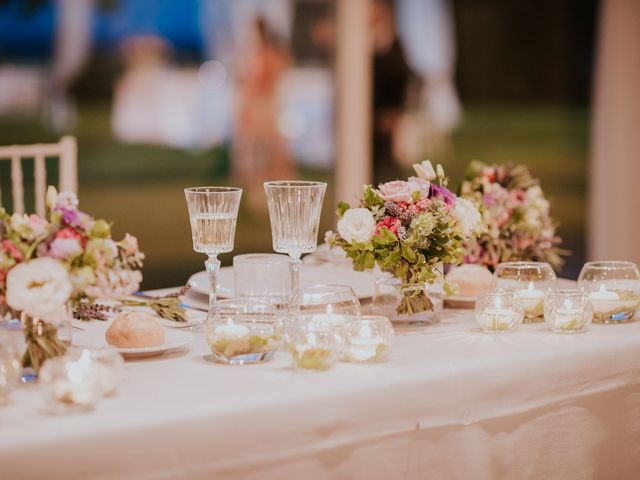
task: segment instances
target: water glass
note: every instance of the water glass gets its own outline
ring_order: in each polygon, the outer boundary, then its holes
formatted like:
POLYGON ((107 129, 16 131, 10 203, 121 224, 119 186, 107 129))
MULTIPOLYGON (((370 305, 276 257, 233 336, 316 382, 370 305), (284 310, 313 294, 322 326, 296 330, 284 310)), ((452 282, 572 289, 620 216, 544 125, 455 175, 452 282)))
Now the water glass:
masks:
POLYGON ((320 216, 324 194, 326 189, 326 183, 311 181, 272 181, 264 183, 268 206, 271 226, 273 246, 274 251, 287 254, 294 260, 293 267, 293 291, 297 290, 299 283, 299 272, 300 258, 303 253, 313 252, 316 248, 320 216))
POLYGON ((525 323, 531 323, 543 320, 544 298, 547 292, 554 287, 556 280, 556 276, 551 266, 545 262, 505 262, 498 265, 495 272, 493 287, 500 289, 516 291, 523 303, 525 308, 525 323))
POLYGON ((260 253, 254 254, 236 255, 233 260, 234 276, 234 297, 253 299, 267 302, 273 305, 280 311, 285 311, 292 297, 292 260, 288 256, 276 254, 267 254, 260 253))
POLYGON ((557 290, 548 293, 545 299, 544 306, 544 314, 545 320, 553 332, 560 333, 577 333, 586 331, 591 323, 593 316, 593 310, 590 299, 588 294, 580 290, 571 289, 569 290, 557 290))
POLYGON ((584 265, 578 280, 578 286, 589 295, 593 308, 594 317, 593 321, 597 323, 621 323, 633 320, 640 305, 640 273, 635 263, 622 261, 599 261, 595 262, 589 262, 584 265))
POLYGON ((212 307, 216 299, 216 276, 221 264, 217 257, 220 253, 233 251, 236 224, 242 189, 233 187, 214 187, 196 187, 184 189, 189 213, 194 251, 205 254, 209 257, 205 263, 206 270, 209 274, 209 306, 212 307))

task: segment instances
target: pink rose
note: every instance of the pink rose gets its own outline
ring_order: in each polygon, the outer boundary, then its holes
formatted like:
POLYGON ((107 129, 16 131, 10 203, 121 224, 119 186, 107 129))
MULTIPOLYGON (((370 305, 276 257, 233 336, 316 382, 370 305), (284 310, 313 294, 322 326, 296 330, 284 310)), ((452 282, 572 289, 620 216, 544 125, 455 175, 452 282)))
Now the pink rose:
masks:
POLYGON ((48 226, 48 222, 44 219, 32 213, 29 217, 28 223, 35 237, 39 237, 45 233, 48 226))
POLYGON ((412 199, 412 190, 411 185, 409 182, 397 180, 385 183, 379 185, 378 191, 380 195, 385 201, 402 202, 410 202, 412 199))
POLYGON ((68 260, 82 253, 82 246, 80 241, 78 238, 70 237, 66 238, 62 237, 58 237, 51 242, 49 249, 49 256, 56 259, 63 260, 68 260))
POLYGON ((388 216, 376 224, 376 234, 379 234, 381 228, 386 227, 388 230, 397 235, 398 228, 402 225, 401 221, 397 218, 388 216))

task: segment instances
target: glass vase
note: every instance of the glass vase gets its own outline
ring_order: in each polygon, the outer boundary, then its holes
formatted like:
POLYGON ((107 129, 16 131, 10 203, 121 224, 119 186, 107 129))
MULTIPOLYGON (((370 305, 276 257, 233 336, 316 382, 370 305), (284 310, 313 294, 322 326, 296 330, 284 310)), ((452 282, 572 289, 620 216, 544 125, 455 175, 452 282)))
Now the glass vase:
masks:
POLYGON ((66 347, 71 344, 71 320, 69 316, 65 316, 65 321, 59 325, 53 325, 42 320, 22 312, 20 318, 25 338, 26 348, 22 358, 22 366, 25 368, 32 368, 37 375, 46 360, 64 355, 66 351, 66 347))
POLYGON ((443 309, 444 289, 444 280, 438 280, 434 282, 409 287, 403 286, 401 280, 388 274, 382 273, 375 278, 372 312, 373 314, 387 317, 394 325, 432 325, 440 323, 443 309))

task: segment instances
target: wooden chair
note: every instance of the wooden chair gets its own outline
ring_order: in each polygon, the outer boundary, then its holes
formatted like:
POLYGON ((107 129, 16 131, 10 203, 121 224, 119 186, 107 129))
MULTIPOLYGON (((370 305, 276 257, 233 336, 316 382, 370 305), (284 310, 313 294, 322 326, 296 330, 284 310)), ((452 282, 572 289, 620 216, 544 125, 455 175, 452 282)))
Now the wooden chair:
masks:
POLYGON ((59 157, 59 191, 70 191, 76 193, 78 189, 77 174, 77 139, 72 136, 63 136, 58 143, 25 145, 16 145, 0 147, 0 160, 11 160, 11 175, 13 206, 13 213, 24 213, 24 192, 22 160, 26 158, 34 158, 34 172, 35 212, 41 216, 45 216, 45 201, 47 186, 46 168, 45 157, 59 157))

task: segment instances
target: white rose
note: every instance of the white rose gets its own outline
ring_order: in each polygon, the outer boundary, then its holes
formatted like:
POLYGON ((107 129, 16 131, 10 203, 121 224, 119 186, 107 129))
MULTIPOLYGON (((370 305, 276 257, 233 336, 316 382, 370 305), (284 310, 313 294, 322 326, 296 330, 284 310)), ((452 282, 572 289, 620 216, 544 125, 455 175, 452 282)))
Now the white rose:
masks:
POLYGON ((350 243, 356 241, 364 243, 372 239, 376 230, 376 224, 372 213, 367 208, 356 208, 347 210, 337 224, 337 229, 341 237, 350 243))
POLYGON ((470 236, 472 233, 480 228, 482 224, 482 218, 479 212, 472 202, 464 198, 457 198, 455 206, 453 211, 453 215, 460 229, 464 236, 470 236))
POLYGON ((51 258, 45 257, 18 264, 8 272, 6 283, 6 300, 8 305, 15 310, 23 311, 33 317, 37 317, 44 321, 57 325, 64 319, 64 306, 71 296, 73 289, 67 269, 59 262, 51 258))
POLYGON ((426 160, 418 164, 413 165, 414 170, 419 178, 422 178, 428 181, 433 181, 436 177, 436 173, 430 161, 426 160))

